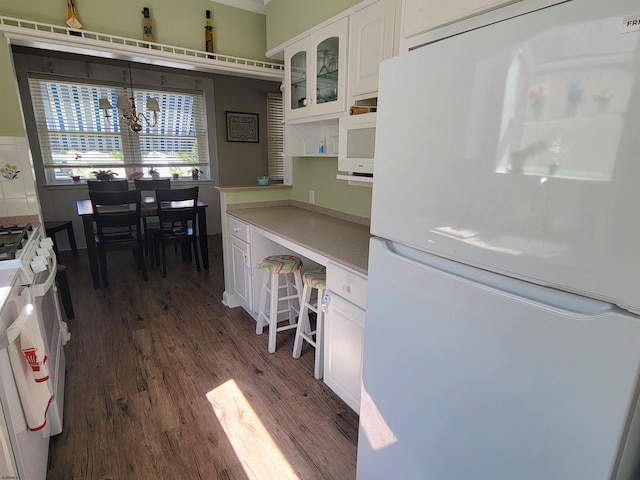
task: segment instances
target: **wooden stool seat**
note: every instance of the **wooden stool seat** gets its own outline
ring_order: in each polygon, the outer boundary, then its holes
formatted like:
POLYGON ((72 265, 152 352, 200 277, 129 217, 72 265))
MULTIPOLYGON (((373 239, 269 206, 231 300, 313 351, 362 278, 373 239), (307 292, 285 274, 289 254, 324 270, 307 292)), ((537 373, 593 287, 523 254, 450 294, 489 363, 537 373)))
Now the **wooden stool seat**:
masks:
POLYGON ((302 259, 289 255, 275 255, 264 258, 260 266, 263 271, 264 280, 259 305, 260 310, 258 316, 256 328, 256 334, 262 334, 265 325, 269 325, 269 332, 268 349, 269 353, 274 353, 276 349, 276 332, 297 328, 297 319, 299 315, 301 302, 302 282, 300 271, 302 267, 302 259), (278 326, 278 322, 288 320, 288 325, 278 326), (286 301, 286 308, 280 309, 279 304, 286 301), (285 295, 280 295, 280 290, 286 290, 285 295), (284 282, 280 284, 280 278, 284 278, 284 282), (281 315, 287 313, 286 317, 281 315))
POLYGON ((301 354, 303 340, 306 341, 315 348, 315 358, 314 377, 317 379, 323 379, 323 333, 324 313, 322 308, 324 293, 326 289, 326 271, 325 267, 319 267, 305 273, 302 278, 304 284, 304 288, 302 294, 302 306, 298 320, 294 344, 293 353, 293 358, 299 358, 301 354), (316 316, 316 321, 315 330, 312 330, 309 318, 309 311, 315 312, 316 316), (318 291, 315 304, 311 300, 311 295, 313 288, 318 291))
POLYGON ((66 230, 69 242, 70 247, 74 255, 78 255, 77 249, 73 227, 72 221, 66 220, 68 221, 48 221, 44 222, 45 229, 46 235, 51 237, 53 241, 53 247, 57 256, 59 254, 55 237, 55 234, 66 230))

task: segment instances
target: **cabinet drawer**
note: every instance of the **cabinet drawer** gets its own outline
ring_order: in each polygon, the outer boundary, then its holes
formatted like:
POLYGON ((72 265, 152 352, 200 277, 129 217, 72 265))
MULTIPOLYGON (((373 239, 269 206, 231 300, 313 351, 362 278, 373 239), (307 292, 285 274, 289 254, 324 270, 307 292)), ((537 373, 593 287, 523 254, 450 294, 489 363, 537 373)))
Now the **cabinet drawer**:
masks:
POLYGON ((348 300, 352 303, 364 309, 366 308, 367 288, 367 279, 351 270, 332 263, 327 264, 327 289, 339 295, 348 300))
POLYGON ((231 235, 240 239, 249 244, 249 237, 250 239, 249 230, 249 225, 238 219, 230 215, 228 218, 229 231, 231 235))

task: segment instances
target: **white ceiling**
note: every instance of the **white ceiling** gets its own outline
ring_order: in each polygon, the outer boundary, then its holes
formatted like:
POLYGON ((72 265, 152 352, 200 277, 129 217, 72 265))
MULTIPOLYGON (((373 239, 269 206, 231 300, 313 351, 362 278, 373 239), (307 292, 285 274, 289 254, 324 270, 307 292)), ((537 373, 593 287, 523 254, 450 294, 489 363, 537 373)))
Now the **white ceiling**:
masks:
POLYGON ((217 3, 224 4, 238 8, 262 14, 266 13, 265 5, 272 0, 211 0, 217 3))

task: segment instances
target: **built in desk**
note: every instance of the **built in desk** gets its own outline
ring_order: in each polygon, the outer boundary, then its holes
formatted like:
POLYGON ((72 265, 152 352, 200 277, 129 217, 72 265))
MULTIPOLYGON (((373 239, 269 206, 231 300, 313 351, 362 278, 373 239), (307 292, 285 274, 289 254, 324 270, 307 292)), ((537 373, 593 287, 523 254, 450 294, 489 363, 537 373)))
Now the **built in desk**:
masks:
POLYGON ((287 205, 265 205, 258 203, 254 204, 230 205, 226 208, 228 213, 252 225, 253 231, 321 265, 325 265, 330 261, 343 265, 367 276, 368 255, 370 234, 368 225, 349 220, 349 215, 342 218, 293 204, 287 205))

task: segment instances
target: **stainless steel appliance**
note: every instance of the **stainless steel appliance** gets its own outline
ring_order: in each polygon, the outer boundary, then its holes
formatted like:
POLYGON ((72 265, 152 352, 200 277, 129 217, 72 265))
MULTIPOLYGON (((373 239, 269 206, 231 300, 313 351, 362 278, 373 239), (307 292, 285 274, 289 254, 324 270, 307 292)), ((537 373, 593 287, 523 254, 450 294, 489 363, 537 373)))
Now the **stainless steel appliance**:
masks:
POLYGON ((359 479, 623 480, 640 478, 640 241, 638 135, 640 120, 640 7, 635 0, 572 0, 504 19, 498 10, 486 15, 486 26, 438 40, 382 63, 380 75, 371 228, 374 235, 370 250, 357 473, 359 479))

